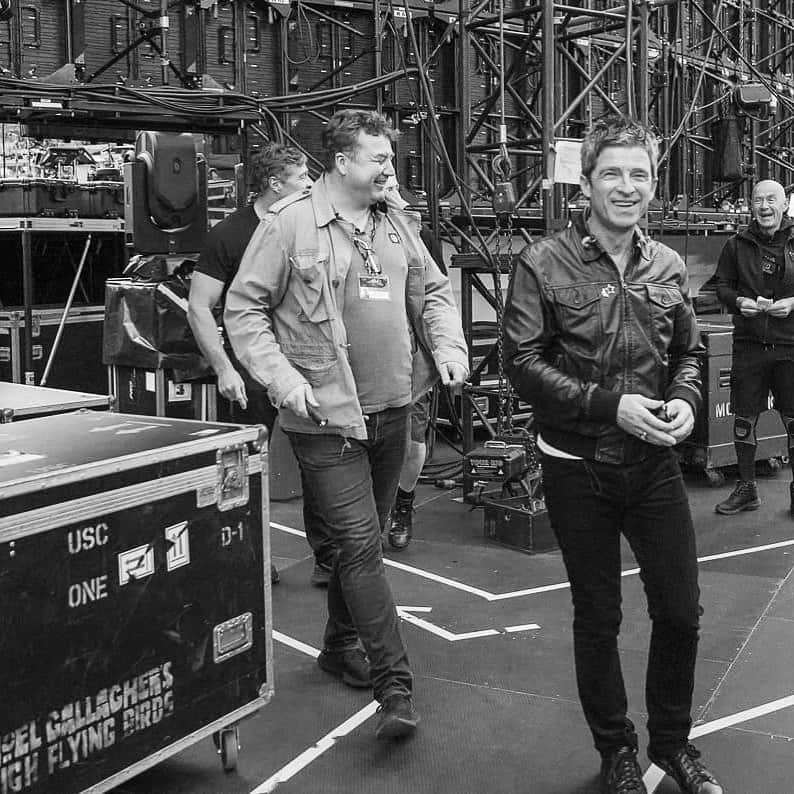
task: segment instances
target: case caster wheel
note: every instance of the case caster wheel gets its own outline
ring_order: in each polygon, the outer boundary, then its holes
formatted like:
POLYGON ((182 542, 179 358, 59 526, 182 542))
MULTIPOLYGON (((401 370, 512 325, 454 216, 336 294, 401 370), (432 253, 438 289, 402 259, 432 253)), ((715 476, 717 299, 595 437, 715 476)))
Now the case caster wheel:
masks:
POLYGON ((719 469, 705 469, 704 472, 709 485, 714 488, 724 486, 726 478, 724 474, 719 469))
POLYGON ((226 728, 213 734, 213 741, 217 751, 221 758, 222 769, 226 772, 236 771, 239 751, 239 738, 238 729, 235 725, 234 727, 226 728))

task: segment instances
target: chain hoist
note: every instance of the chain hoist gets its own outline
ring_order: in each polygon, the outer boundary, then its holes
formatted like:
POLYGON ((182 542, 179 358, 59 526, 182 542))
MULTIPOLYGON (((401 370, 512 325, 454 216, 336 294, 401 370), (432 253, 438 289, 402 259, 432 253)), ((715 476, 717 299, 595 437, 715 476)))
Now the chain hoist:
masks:
POLYGON ((499 178, 495 182, 496 187, 501 186, 498 202, 496 190, 494 194, 494 210, 496 217, 496 249, 494 253, 494 294, 496 313, 498 394, 497 399, 497 419, 496 432, 498 436, 512 429, 512 389, 504 373, 503 331, 504 299, 502 288, 502 240, 506 237, 507 251, 508 277, 512 277, 513 257, 513 212, 515 208, 514 190, 510 178, 511 169, 505 140, 503 141, 499 155, 494 160, 493 167, 499 178))

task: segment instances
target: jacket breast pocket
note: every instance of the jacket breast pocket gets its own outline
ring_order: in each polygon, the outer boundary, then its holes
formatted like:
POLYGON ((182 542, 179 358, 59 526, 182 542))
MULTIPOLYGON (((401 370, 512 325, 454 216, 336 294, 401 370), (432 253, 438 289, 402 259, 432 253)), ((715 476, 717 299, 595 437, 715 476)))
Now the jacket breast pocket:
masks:
POLYGON ((649 316, 654 343, 662 360, 666 360, 668 350, 674 334, 676 318, 684 302, 684 298, 676 285, 664 285, 648 284, 647 289, 649 316))
POLYGON ((328 265, 328 258, 320 259, 319 251, 315 250, 298 251, 290 258, 291 274, 290 288, 298 305, 297 319, 302 322, 320 323, 329 320, 328 310, 324 298, 325 284, 328 265))
POLYGON ((290 342, 281 344, 282 351, 291 364, 304 376, 311 386, 320 387, 327 379, 329 374, 336 364, 336 357, 333 347, 323 344, 290 342))
POLYGON ((603 332, 599 291, 596 286, 586 284, 552 288, 551 295, 560 329, 568 342, 567 348, 573 345, 581 352, 593 353, 600 343, 603 332))

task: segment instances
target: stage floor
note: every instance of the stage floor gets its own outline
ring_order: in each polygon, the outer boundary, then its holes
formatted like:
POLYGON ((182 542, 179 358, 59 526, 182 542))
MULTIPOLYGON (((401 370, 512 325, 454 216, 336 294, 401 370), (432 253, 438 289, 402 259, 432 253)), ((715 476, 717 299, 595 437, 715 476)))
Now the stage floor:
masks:
MULTIPOLYGON (((273 558, 282 581, 274 589, 275 697, 269 705, 242 726, 238 771, 225 775, 210 741, 202 742, 117 789, 130 794, 259 794, 276 790, 286 794, 596 794, 598 762, 577 701, 573 669, 570 596, 559 552, 530 556, 492 544, 483 538, 483 512, 460 502, 460 492, 419 485, 414 539, 407 551, 386 553, 387 572, 398 605, 405 609, 402 628, 415 673, 415 702, 422 719, 415 737, 399 744, 375 741, 375 705, 365 692, 349 689, 323 673, 315 664, 324 625, 326 592, 308 585, 313 561, 302 533, 300 500, 271 504, 273 558)), ((789 516, 788 469, 758 482, 763 504, 758 511, 730 517, 716 516, 712 507, 729 493, 733 483, 714 489, 697 474, 687 478, 697 531, 704 613, 694 700, 694 739, 729 794, 768 794, 791 791, 794 774, 794 520, 789 516)), ((632 718, 640 729, 641 759, 649 792, 663 794, 678 791, 645 757, 644 677, 649 630, 644 596, 630 551, 624 550, 624 615, 621 650, 632 718)))

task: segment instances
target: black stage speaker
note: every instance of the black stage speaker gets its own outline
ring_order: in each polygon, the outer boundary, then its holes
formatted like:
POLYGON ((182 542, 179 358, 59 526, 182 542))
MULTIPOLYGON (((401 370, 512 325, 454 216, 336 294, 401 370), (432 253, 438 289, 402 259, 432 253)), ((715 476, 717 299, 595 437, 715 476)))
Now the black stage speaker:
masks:
POLYGON ((170 133, 145 131, 138 134, 134 159, 124 165, 125 197, 125 228, 127 240, 136 252, 177 254, 198 252, 203 249, 207 232, 207 189, 206 162, 203 155, 197 154, 194 139, 189 133, 170 133))

